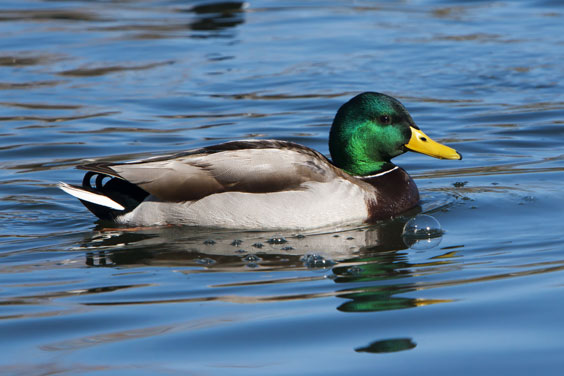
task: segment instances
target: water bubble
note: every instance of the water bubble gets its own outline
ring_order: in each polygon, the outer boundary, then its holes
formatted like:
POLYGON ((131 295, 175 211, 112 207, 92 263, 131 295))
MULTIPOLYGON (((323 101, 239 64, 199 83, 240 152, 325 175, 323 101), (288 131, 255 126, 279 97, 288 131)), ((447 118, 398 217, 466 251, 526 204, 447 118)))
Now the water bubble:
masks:
POLYGON ((212 265, 216 263, 216 261, 210 258, 199 258, 195 260, 196 263, 202 265, 212 265))
POLYGON ((438 246, 442 240, 442 236, 444 233, 440 224, 437 219, 429 215, 418 215, 407 222, 403 229, 402 238, 407 247, 414 249, 429 249, 438 246))
POLYGON ((352 266, 346 269, 346 274, 357 276, 360 276, 362 273, 362 268, 358 266, 352 266))
POLYGON ((256 263, 262 260, 261 259, 261 258, 253 254, 249 254, 242 259, 245 261, 251 263, 256 263))
POLYGON ((403 236, 418 238, 425 238, 441 236, 443 235, 443 231, 439 222, 433 217, 429 215, 419 215, 413 218, 412 218, 404 225, 403 232, 403 236))
POLYGON ((267 243, 272 244, 282 244, 287 243, 287 240, 282 237, 275 237, 270 239, 269 240, 268 238, 267 243))
POLYGON ((301 259, 305 266, 310 269, 324 268, 328 268, 336 264, 331 260, 326 259, 322 256, 318 254, 305 254, 301 259))

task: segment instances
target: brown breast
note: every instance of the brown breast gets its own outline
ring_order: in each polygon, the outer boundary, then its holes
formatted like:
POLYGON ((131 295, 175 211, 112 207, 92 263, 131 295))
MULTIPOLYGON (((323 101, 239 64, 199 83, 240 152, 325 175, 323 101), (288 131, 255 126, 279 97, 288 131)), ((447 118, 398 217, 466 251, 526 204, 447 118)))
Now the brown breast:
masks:
POLYGON ((362 180, 374 187, 374 195, 367 197, 367 203, 369 215, 367 222, 373 222, 377 220, 388 219, 398 215, 416 206, 419 202, 419 192, 415 183, 405 170, 397 166, 386 173, 362 178, 362 180))

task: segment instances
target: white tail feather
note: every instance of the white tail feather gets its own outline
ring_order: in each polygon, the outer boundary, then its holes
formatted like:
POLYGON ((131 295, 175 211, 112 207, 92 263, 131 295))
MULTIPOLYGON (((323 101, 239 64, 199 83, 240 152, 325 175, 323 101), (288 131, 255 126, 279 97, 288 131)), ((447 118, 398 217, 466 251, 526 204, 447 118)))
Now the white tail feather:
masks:
POLYGON ((59 188, 65 192, 79 199, 99 205, 111 208, 117 210, 122 210, 126 209, 123 206, 106 196, 88 191, 62 182, 61 181, 58 185, 59 188))

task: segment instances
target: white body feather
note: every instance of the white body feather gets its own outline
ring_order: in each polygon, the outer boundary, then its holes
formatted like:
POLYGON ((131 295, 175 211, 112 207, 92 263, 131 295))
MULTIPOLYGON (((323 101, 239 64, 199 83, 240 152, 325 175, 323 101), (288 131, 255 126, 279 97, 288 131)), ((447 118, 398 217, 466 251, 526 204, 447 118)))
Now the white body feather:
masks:
POLYGON ((176 224, 240 229, 307 229, 347 223, 361 223, 368 217, 368 213, 363 190, 348 181, 339 179, 328 183, 309 182, 304 184, 304 189, 265 193, 265 194, 238 192, 229 192, 214 194, 199 200, 180 203, 159 202, 150 196, 132 211, 116 218, 117 223, 138 226, 176 224))

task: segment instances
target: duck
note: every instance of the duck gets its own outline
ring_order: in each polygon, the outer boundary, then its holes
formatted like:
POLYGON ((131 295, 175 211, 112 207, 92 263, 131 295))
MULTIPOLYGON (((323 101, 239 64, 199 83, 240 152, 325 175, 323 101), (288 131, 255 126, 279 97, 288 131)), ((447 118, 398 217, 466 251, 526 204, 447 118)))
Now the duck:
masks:
POLYGON ((76 166, 86 172, 80 186, 60 182, 59 188, 80 200, 84 206, 102 221, 109 221, 121 226, 139 227, 175 225, 248 230, 304 230, 343 225, 370 223, 394 218, 419 205, 420 195, 415 182, 404 169, 391 162, 393 158, 410 151, 441 159, 461 160, 462 156, 455 149, 434 141, 418 127, 405 107, 395 98, 379 92, 365 92, 355 96, 338 109, 329 131, 329 145, 330 159, 314 149, 289 141, 258 139, 236 140, 190 150, 128 162, 115 163, 97 162, 76 166))

